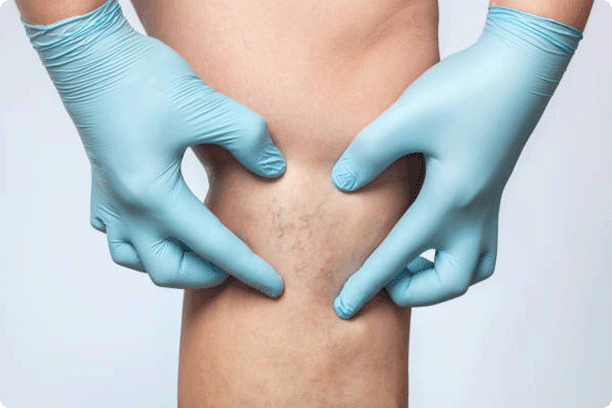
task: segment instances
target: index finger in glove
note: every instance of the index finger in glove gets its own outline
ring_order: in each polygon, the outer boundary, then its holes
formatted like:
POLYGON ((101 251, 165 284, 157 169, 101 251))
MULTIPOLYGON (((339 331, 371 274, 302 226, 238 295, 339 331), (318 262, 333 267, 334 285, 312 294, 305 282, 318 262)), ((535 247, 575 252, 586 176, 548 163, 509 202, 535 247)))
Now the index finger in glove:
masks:
POLYGON ((426 177, 425 183, 417 199, 401 218, 388 235, 366 260, 360 269, 347 280, 340 293, 335 300, 334 307, 341 318, 347 319, 353 315, 371 298, 390 282, 410 261, 418 256, 431 245, 434 233, 439 229, 446 209, 440 204, 436 205, 436 193, 430 189, 432 181, 426 177))
POLYGON ((204 259, 215 264, 224 271, 232 275, 246 284, 273 297, 279 296, 283 290, 283 279, 274 269, 274 268, 257 255, 240 239, 223 224, 189 189, 181 179, 179 190, 172 205, 172 210, 169 215, 168 226, 173 236, 188 246, 198 255, 204 259))

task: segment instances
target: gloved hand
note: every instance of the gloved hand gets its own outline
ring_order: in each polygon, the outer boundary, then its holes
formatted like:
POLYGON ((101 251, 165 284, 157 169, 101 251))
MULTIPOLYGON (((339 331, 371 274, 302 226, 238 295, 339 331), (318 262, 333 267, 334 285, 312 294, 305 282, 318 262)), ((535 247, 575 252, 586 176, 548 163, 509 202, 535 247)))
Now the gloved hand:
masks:
POLYGON ((332 174, 333 183, 342 190, 352 191, 367 184, 397 159, 410 153, 421 152, 425 155, 426 170, 425 179, 418 197, 388 235, 357 272, 350 276, 334 303, 337 314, 343 318, 350 318, 373 296, 385 286, 394 302, 402 306, 421 306, 435 304, 464 294, 469 286, 492 276, 496 261, 498 215, 502 193, 523 148, 555 90, 582 36, 578 30, 556 21, 505 7, 490 7, 481 37, 472 46, 443 60, 429 69, 406 89, 394 104, 360 132, 335 165, 332 174), (427 249, 436 249, 434 265, 417 256, 427 249), (415 264, 405 265, 416 257, 415 264))
POLYGON ((223 225, 189 189, 181 173, 182 158, 189 145, 212 143, 225 147, 250 171, 265 177, 276 177, 282 174, 286 165, 283 157, 270 138, 265 121, 259 114, 207 86, 180 55, 160 41, 134 31, 125 18, 117 0, 108 0, 105 4, 89 13, 60 21, 47 26, 34 26, 23 21, 32 44, 38 53, 77 128, 91 164, 92 175, 91 225, 107 234, 111 256, 116 263, 133 269, 147 272, 155 284, 166 287, 194 288, 218 285, 231 274, 245 283, 272 296, 278 296, 283 291, 283 280, 277 272, 223 225))

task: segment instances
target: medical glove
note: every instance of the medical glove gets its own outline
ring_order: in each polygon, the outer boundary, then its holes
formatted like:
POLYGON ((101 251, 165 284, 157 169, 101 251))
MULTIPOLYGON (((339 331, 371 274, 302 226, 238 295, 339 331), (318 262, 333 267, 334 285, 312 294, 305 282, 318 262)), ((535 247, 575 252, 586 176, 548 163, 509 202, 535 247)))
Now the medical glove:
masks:
POLYGON ((416 152, 424 153, 426 168, 425 179, 418 197, 382 242, 356 272, 349 278, 333 304, 339 317, 349 318, 384 287, 395 303, 404 307, 432 305, 464 294, 470 286, 491 276, 495 267, 497 252, 498 216, 502 192, 529 137, 537 124, 565 71, 582 37, 580 31, 559 22, 510 8, 490 6, 488 12, 485 27, 476 43, 434 65, 408 87, 391 107, 360 131, 332 169, 332 182, 341 190, 352 191, 363 187, 400 157, 416 152), (418 255, 429 249, 436 249, 434 263, 428 267, 418 255))
POLYGON ((91 165, 92 178, 91 197, 91 225, 106 234, 112 259, 118 264, 147 273, 156 285, 177 288, 198 288, 218 285, 231 274, 245 283, 272 296, 278 296, 283 290, 282 278, 268 263, 253 253, 247 245, 225 227, 189 189, 181 173, 181 164, 186 148, 196 144, 218 144, 230 151, 243 166, 260 176, 276 177, 282 174, 286 165, 282 154, 273 144, 264 119, 255 112, 206 85, 179 54, 159 40, 136 32, 125 19, 118 1, 110 0, 93 11, 45 26, 31 25, 22 20, 32 44, 36 50, 78 131, 91 165))

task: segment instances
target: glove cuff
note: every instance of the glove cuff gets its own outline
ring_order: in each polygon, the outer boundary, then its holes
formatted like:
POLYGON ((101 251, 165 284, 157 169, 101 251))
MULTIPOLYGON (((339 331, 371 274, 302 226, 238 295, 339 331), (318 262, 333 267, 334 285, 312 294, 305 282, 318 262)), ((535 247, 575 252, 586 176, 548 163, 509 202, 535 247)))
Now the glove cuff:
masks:
POLYGON ((509 80, 515 81, 516 86, 524 86, 529 92, 550 98, 561 80, 578 45, 583 36, 581 32, 575 28, 551 19, 506 7, 490 6, 485 26, 476 46, 487 50, 487 58, 498 61, 500 69, 499 75, 509 80))
POLYGON ((34 25, 27 23, 21 18, 27 34, 33 47, 38 53, 46 68, 65 63, 73 54, 80 54, 88 49, 92 45, 117 31, 124 30, 134 31, 123 15, 121 7, 117 0, 109 0, 101 6, 85 14, 64 19, 48 25, 34 25))
POLYGON ((579 42, 583 37, 582 33, 575 28, 552 19, 543 17, 515 9, 498 6, 489 6, 487 18, 484 29, 483 34, 492 34, 509 44, 523 46, 527 45, 548 54, 571 57, 577 48, 579 42))

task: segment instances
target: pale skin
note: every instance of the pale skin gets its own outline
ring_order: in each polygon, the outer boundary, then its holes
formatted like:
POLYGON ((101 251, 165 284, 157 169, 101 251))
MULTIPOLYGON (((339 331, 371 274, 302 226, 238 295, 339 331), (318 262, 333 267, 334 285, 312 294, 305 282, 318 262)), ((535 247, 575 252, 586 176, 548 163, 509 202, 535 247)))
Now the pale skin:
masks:
MULTIPOLYGON (((574 27, 582 32, 586 25, 594 0, 491 0, 489 5, 513 8, 556 20, 574 27)), ((24 20, 29 23, 43 25, 52 23, 59 20, 91 11, 103 4, 106 0, 87 0, 61 1, 39 0, 16 0, 17 5, 24 20)))
MULTIPOLYGON (((408 341, 411 310, 397 307, 382 290, 352 320, 341 320, 331 306, 347 277, 359 267, 415 199, 425 167, 419 154, 399 159, 370 185, 350 195, 337 190, 329 180, 332 166, 360 130, 389 107, 409 84, 439 60, 437 37, 438 10, 436 0, 371 0, 320 2, 289 0, 189 0, 132 0, 148 35, 157 37, 180 53, 207 84, 259 113, 267 120, 270 134, 288 162, 285 175, 271 181, 244 170, 228 152, 214 145, 200 145, 193 149, 209 173, 210 188, 206 203, 216 216, 282 275, 286 292, 278 299, 270 299, 232 278, 216 288, 185 291, 179 373, 179 407, 401 407, 407 407, 408 381, 408 341)), ((551 18, 584 31, 593 1, 491 1, 491 5, 508 7, 551 18)), ((34 24, 46 24, 93 10, 105 1, 16 1, 25 21, 34 24)))

